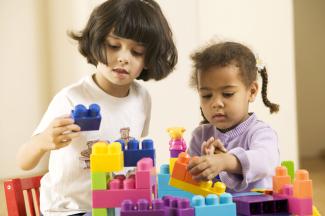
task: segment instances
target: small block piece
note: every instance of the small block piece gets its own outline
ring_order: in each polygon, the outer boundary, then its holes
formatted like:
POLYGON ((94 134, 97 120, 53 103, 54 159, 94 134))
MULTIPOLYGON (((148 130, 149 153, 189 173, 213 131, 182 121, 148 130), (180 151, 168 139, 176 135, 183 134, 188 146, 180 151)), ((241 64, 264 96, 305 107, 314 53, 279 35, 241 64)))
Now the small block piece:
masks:
POLYGON ((302 198, 312 198, 313 193, 312 188, 313 190, 312 184, 312 180, 309 179, 309 174, 307 170, 297 170, 295 177, 295 179, 293 185, 293 197, 302 198))
POLYGON ((135 175, 136 188, 140 188, 142 189, 149 188, 154 184, 151 180, 152 173, 154 168, 153 166, 153 162, 151 158, 143 158, 137 162, 137 167, 135 175))
POLYGON ((90 156, 90 168, 92 172, 110 172, 119 171, 123 169, 124 167, 123 153, 121 149, 121 144, 117 142, 111 143, 112 144, 108 144, 105 142, 96 142, 92 147, 92 152, 90 156))
POLYGON ((174 172, 173 171, 174 166, 176 161, 177 161, 177 158, 170 158, 170 164, 169 162, 170 169, 170 173, 174 172))
POLYGON ((101 121, 100 106, 97 104, 91 104, 88 110, 83 104, 79 104, 75 106, 74 110, 71 111, 71 116, 74 120, 75 124, 79 125, 82 131, 100 130, 99 129, 101 121))
POLYGON ((141 150, 139 147, 139 141, 135 139, 131 139, 127 144, 127 149, 124 150, 124 166, 127 167, 134 167, 136 166, 138 161, 145 157, 149 157, 152 159, 154 166, 155 164, 155 150, 153 147, 153 141, 150 139, 146 139, 141 142, 142 148, 141 150))
POLYGON ((283 166, 277 166, 275 172, 275 176, 272 177, 273 185, 273 191, 275 194, 283 192, 282 191, 282 189, 284 185, 289 184, 291 183, 291 179, 287 172, 287 168, 283 166))
POLYGON ((177 159, 177 160, 174 165, 173 171, 171 177, 176 179, 184 181, 186 173, 187 172, 187 168, 190 158, 190 157, 187 153, 183 152, 181 153, 180 153, 177 159))

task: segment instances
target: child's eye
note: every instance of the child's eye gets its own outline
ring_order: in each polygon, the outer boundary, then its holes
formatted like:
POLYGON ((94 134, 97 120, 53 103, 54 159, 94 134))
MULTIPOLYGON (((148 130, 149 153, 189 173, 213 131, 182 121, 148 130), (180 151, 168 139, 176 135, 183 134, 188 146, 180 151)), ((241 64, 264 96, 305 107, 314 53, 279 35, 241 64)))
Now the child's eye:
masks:
POLYGON ((223 97, 228 98, 232 97, 234 94, 233 92, 226 92, 222 93, 223 95, 223 97))
POLYGON ((117 45, 115 45, 107 43, 107 47, 111 49, 117 49, 120 47, 117 45))
POLYGON ((212 94, 204 94, 206 95, 201 95, 201 98, 206 99, 208 99, 212 97, 212 94))
POLYGON ((144 52, 133 50, 131 51, 134 56, 143 56, 144 54, 144 52))

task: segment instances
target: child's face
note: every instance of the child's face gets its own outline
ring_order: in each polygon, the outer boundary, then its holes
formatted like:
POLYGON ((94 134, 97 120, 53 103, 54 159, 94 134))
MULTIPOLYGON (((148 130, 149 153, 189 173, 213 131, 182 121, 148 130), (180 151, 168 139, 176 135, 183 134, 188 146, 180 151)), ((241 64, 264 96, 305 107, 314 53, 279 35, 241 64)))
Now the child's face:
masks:
POLYGON ((99 78, 100 77, 105 79, 109 83, 120 86, 129 86, 132 82, 135 79, 139 76, 142 71, 144 67, 145 52, 145 48, 142 44, 130 39, 122 38, 110 33, 106 39, 106 47, 107 65, 100 63, 97 67, 100 74, 99 78))
POLYGON ((253 82, 248 88, 242 81, 240 72, 238 67, 231 65, 223 67, 211 67, 206 71, 198 73, 198 89, 200 97, 200 103, 204 115, 209 122, 220 129, 229 129, 242 122, 248 118, 248 110, 249 102, 254 101, 258 87, 257 82, 253 82))

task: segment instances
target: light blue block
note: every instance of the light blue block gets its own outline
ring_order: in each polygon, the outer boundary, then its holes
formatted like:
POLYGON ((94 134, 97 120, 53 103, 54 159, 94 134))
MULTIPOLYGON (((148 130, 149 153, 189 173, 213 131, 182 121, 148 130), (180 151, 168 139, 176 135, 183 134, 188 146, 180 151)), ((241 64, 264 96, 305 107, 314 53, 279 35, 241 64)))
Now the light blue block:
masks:
POLYGON ((225 193, 220 195, 220 202, 218 196, 214 194, 210 194, 205 199, 202 195, 197 195, 192 198, 192 205, 195 209, 195 216, 212 216, 219 215, 236 216, 236 207, 235 203, 232 202, 232 198, 231 194, 227 193, 225 193))

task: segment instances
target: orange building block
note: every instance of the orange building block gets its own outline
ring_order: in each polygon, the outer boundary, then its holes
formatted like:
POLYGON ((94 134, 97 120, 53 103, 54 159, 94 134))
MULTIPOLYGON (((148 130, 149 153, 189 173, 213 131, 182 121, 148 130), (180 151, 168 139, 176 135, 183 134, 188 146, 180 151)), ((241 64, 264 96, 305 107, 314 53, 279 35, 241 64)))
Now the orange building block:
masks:
POLYGON ((309 179, 309 174, 307 170, 303 170, 297 170, 295 175, 295 179, 293 185, 293 197, 300 198, 312 198, 313 193, 312 188, 312 181, 313 180, 309 179))
POLYGON ((188 163, 189 163, 190 157, 187 153, 183 152, 181 153, 180 153, 178 157, 176 162, 175 162, 173 170, 171 177, 180 180, 184 180, 186 175, 188 163))
POLYGON ((278 166, 277 168, 276 166, 275 176, 272 177, 273 183, 273 192, 276 193, 281 193, 282 191, 283 185, 292 183, 291 182, 291 177, 288 175, 287 168, 283 166, 278 166))

